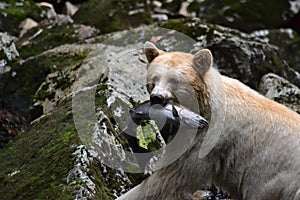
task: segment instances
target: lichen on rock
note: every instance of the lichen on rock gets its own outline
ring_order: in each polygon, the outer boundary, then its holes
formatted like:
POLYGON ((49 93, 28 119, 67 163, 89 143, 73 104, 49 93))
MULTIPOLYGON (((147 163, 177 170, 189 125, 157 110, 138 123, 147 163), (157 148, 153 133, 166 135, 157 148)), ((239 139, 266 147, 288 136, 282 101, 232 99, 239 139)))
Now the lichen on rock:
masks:
POLYGON ((281 103, 300 114, 300 89, 286 80, 274 74, 265 74, 267 75, 263 76, 259 87, 259 91, 267 97, 280 103, 281 103))

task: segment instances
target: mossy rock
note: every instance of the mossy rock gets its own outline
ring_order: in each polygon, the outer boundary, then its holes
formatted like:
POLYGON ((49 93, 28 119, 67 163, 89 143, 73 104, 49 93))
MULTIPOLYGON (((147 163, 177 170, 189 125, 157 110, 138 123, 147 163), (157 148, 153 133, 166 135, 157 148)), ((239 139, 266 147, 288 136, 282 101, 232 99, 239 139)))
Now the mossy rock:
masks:
POLYGON ((286 80, 274 74, 266 74, 264 77, 263 75, 260 85, 259 89, 260 93, 261 93, 267 97, 282 104, 283 104, 289 108, 300 114, 300 89, 286 80))
POLYGON ((88 167, 83 169, 84 165, 81 168, 77 169, 81 159, 77 158, 76 155, 84 150, 74 124, 72 112, 72 104, 70 99, 62 102, 57 109, 50 114, 33 123, 28 131, 20 135, 13 141, 2 151, 0 151, 0 157, 2 161, 0 164, 0 175, 1 179, 0 184, 0 199, 60 199, 64 200, 69 199, 74 199, 77 191, 86 187, 85 182, 78 177, 72 177, 74 169, 81 170, 91 176, 90 178, 95 184, 93 195, 99 199, 113 199, 112 188, 107 187, 106 182, 100 169, 98 161, 91 161, 88 167))
POLYGON ((82 42, 90 37, 97 36, 98 30, 84 25, 74 24, 70 23, 73 21, 67 16, 60 16, 61 18, 58 17, 54 22, 50 20, 50 21, 46 20, 41 24, 39 26, 32 29, 23 37, 16 42, 16 46, 19 52, 21 58, 25 59, 25 58, 39 54, 47 50, 52 49, 61 45, 66 44, 78 43, 82 42), (65 23, 60 24, 59 20, 65 20, 65 23), (84 31, 89 32, 86 36, 81 32, 85 32, 84 31))
POLYGON ((123 1, 115 0, 108 1, 106 0, 91 0, 81 6, 78 11, 74 16, 74 20, 76 23, 85 24, 96 27, 103 33, 108 33, 123 30, 130 28, 135 27, 142 24, 148 24, 152 23, 150 6, 147 1, 141 0, 134 1, 128 0, 123 1))
MULTIPOLYGON (((8 109, 16 112, 26 117, 29 122, 32 119, 30 115, 29 109, 32 102, 34 96, 41 83, 44 82, 48 74, 65 69, 69 67, 79 66, 86 56, 91 49, 91 47, 85 47, 81 49, 74 46, 63 46, 59 48, 45 52, 34 57, 29 58, 25 60, 11 64, 11 71, 1 75, 0 95, 3 97, 1 100, 2 105, 8 109)), ((40 94, 38 98, 42 98, 40 97, 46 94, 40 94)))
POLYGON ((241 30, 242 31, 249 32, 260 29, 269 28, 281 27, 288 22, 294 16, 299 12, 299 8, 292 5, 296 4, 292 1, 287 1, 277 0, 273 1, 263 0, 258 1, 254 0, 246 0, 242 1, 230 0, 223 1, 213 0, 209 0, 199 1, 195 0, 189 5, 188 10, 191 12, 195 12, 199 18, 204 20, 210 23, 214 23, 241 30))
POLYGON ((7 1, 2 1, 1 4, 3 4, 1 9, 0 10, 1 14, 0 19, 0 32, 7 32, 15 36, 18 36, 19 32, 18 25, 19 27, 20 22, 27 18, 31 18, 35 20, 35 21, 39 21, 43 18, 41 14, 42 14, 43 9, 38 7, 32 0, 23 0, 25 1, 17 0, 5 0, 7 1))
POLYGON ((60 109, 53 113, 53 116, 48 116, 33 124, 27 132, 20 135, 3 150, 0 153, 0 157, 2 161, 0 165, 1 172, 0 173, 1 180, 0 197, 2 199, 72 199, 72 194, 67 192, 67 185, 65 179, 68 172, 72 167, 73 159, 72 154, 75 150, 76 145, 80 145, 80 140, 76 134, 76 130, 72 122, 72 116, 70 112, 67 112, 67 105, 63 105, 60 109), (61 124, 57 126, 53 126, 53 124, 61 124))
POLYGON ((263 39, 268 40, 270 43, 275 45, 279 47, 279 51, 281 56, 285 59, 290 66, 297 71, 300 72, 300 38, 299 34, 291 29, 275 29, 271 30, 264 30, 255 32, 257 35, 263 39))

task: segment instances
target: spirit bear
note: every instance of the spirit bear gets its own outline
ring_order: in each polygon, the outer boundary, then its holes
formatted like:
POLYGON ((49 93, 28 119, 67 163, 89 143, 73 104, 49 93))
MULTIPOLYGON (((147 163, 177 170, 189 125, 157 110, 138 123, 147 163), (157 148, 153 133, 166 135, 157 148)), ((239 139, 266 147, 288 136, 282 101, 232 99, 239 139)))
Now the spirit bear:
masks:
MULTIPOLYGON (((193 192, 208 184, 212 183, 230 193, 234 199, 267 200, 283 199, 290 200, 300 200, 300 116, 284 106, 264 97, 237 80, 223 76, 213 67, 213 58, 211 52, 207 49, 199 50, 195 55, 179 52, 165 52, 160 50, 152 43, 146 41, 145 52, 149 65, 147 79, 151 102, 162 104, 171 100, 177 101, 181 99, 180 103, 189 108, 193 109, 188 96, 196 94, 200 114, 209 120, 209 128, 204 131, 199 131, 189 149, 182 154, 177 160, 155 172, 140 184, 132 189, 124 195, 117 199, 122 200, 180 200, 193 199, 193 192), (203 139, 209 130, 218 131, 217 127, 222 127, 221 135, 217 139, 211 150, 202 156, 200 150, 203 139)), ((164 156, 169 157, 173 153, 167 151, 164 156)), ((176 148, 181 148, 179 144, 176 148)))

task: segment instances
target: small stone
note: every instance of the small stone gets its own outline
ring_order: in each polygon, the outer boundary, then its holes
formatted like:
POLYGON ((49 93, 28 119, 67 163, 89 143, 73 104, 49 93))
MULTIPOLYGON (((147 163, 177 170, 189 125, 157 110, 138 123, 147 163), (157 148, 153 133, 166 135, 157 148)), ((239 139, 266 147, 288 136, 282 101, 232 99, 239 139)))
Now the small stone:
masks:
POLYGON ((20 29, 21 27, 21 31, 19 35, 19 38, 23 37, 29 30, 37 26, 38 24, 37 22, 30 18, 27 18, 21 22, 19 26, 20 29))
POLYGON ((70 16, 72 16, 78 11, 78 7, 74 5, 68 1, 65 3, 66 9, 66 14, 70 16))
POLYGON ((154 21, 159 21, 157 22, 162 21, 167 21, 168 20, 168 16, 165 14, 154 14, 151 16, 154 21))
POLYGON ((198 190, 194 193, 193 198, 195 200, 208 200, 212 195, 213 194, 209 191, 205 190, 198 190))
POLYGON ((57 14, 56 13, 54 8, 52 4, 45 2, 40 2, 42 3, 37 3, 37 6, 42 7, 46 7, 50 9, 47 11, 47 18, 50 19, 54 18, 57 14))
POLYGON ((78 39, 81 41, 82 41, 86 39, 90 38, 97 35, 99 32, 99 30, 95 28, 89 26, 81 25, 80 26, 77 31, 78 35, 78 39))
POLYGON ((14 42, 16 41, 16 38, 12 36, 5 32, 5 33, 0 32, 0 51, 3 50, 6 57, 8 61, 11 61, 16 58, 19 57, 19 54, 17 50, 14 42))

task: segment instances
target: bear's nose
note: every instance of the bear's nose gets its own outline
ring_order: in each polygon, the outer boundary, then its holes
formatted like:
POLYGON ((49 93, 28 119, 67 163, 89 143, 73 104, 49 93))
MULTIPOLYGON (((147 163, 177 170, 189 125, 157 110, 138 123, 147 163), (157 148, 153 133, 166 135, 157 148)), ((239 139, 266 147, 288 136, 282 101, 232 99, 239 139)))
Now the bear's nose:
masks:
POLYGON ((150 101, 152 105, 154 104, 158 104, 163 105, 165 100, 163 96, 158 94, 152 94, 150 97, 150 101))

